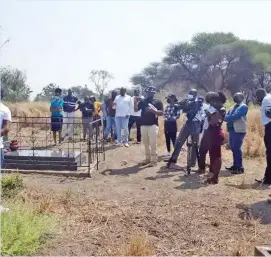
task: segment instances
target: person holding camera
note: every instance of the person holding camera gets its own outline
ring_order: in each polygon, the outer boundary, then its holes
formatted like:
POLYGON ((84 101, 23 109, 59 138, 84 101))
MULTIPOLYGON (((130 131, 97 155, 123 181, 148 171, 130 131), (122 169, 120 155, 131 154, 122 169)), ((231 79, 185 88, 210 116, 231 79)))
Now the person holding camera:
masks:
POLYGON ((189 158, 187 165, 187 169, 190 170, 190 166, 191 167, 195 166, 198 155, 198 148, 199 136, 201 132, 203 116, 205 116, 205 113, 203 109, 203 101, 197 99, 197 89, 191 89, 188 94, 188 98, 178 103, 180 110, 181 108, 185 114, 186 112, 187 119, 186 123, 183 125, 176 141, 175 147, 174 151, 169 160, 164 160, 168 163, 167 167, 169 168, 171 163, 176 163, 181 150, 186 140, 191 144, 190 151, 192 151, 187 154, 192 158, 189 158))
POLYGON ((176 96, 172 94, 171 94, 167 97, 166 98, 169 105, 165 108, 164 115, 164 130, 166 142, 167 151, 164 156, 165 158, 170 157, 171 143, 171 141, 174 147, 177 135, 177 121, 180 117, 181 112, 177 105, 175 104, 178 102, 176 96))
POLYGON ((264 124, 265 130, 264 141, 266 149, 266 158, 267 166, 265 172, 265 174, 263 180, 255 180, 259 183, 267 184, 267 185, 271 184, 271 94, 266 92, 265 90, 261 88, 256 91, 256 98, 259 103, 260 103, 261 107, 261 119, 263 126, 264 124))

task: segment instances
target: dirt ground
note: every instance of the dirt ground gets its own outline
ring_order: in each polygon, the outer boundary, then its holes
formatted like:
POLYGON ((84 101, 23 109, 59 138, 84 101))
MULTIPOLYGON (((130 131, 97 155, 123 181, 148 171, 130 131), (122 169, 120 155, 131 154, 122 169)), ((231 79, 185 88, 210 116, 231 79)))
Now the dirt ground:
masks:
MULTIPOLYGON (((118 249, 124 244, 128 244, 135 235, 143 235, 148 238, 157 255, 253 255, 254 246, 267 244, 271 242, 271 205, 266 203, 271 192, 270 188, 253 183, 255 178, 262 178, 265 165, 264 160, 245 160, 246 174, 233 176, 226 171, 222 170, 219 184, 206 186, 203 182, 204 178, 193 172, 188 177, 182 170, 166 170, 164 161, 160 161, 157 167, 139 167, 138 162, 142 160, 144 151, 142 145, 134 145, 127 148, 117 148, 106 152, 106 161, 100 165, 100 170, 94 172, 92 179, 80 179, 33 175, 23 175, 26 187, 48 195, 69 194, 69 201, 58 203, 57 213, 64 216, 61 223, 61 231, 57 233, 53 241, 37 254, 42 255, 87 255, 116 254, 118 249)), ((230 165, 230 153, 226 152, 223 165, 230 165)), ((186 153, 182 152, 179 165, 185 165, 186 153)))

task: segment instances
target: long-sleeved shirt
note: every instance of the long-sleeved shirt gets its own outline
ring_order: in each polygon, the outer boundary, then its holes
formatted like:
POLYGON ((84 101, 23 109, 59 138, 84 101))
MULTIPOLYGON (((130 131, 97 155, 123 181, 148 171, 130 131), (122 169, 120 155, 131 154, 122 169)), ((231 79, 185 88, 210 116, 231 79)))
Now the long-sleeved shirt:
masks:
POLYGON ((237 104, 226 114, 225 119, 226 123, 227 121, 227 127, 228 131, 230 131, 234 130, 234 122, 239 119, 246 116, 248 111, 248 106, 244 104, 237 104))
POLYGON ((66 112, 70 113, 75 111, 75 108, 78 101, 78 98, 74 96, 73 96, 68 95, 63 98, 64 103, 63 106, 63 111, 66 112))
POLYGON ((164 113, 165 122, 166 121, 175 121, 180 118, 180 114, 181 114, 180 110, 173 105, 175 104, 171 104, 167 106, 166 107, 164 113))
POLYGON ((263 125, 266 125, 271 122, 271 118, 266 115, 266 112, 267 114, 268 110, 271 110, 271 94, 267 94, 264 98, 261 105, 261 120, 263 125))

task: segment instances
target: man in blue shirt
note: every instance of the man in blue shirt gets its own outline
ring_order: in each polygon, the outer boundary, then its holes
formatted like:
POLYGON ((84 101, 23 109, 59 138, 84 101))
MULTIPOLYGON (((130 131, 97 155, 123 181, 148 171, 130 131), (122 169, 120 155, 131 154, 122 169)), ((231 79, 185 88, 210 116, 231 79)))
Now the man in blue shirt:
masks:
POLYGON ((248 106, 243 103, 244 99, 244 95, 239 92, 234 95, 233 99, 236 104, 233 108, 231 108, 225 117, 225 121, 227 122, 227 127, 229 134, 229 144, 231 149, 233 153, 233 166, 225 169, 230 170, 232 174, 239 174, 244 173, 242 158, 242 146, 244 138, 246 134, 247 125, 247 121, 246 117, 248 110, 248 106))
POLYGON ((73 97, 72 91, 70 88, 68 91, 68 95, 63 98, 64 102, 63 109, 64 113, 63 114, 63 135, 64 137, 68 136, 70 140, 71 138, 72 140, 75 120, 75 111, 76 111, 80 108, 76 107, 76 106, 78 102, 78 98, 74 96, 73 97))
POLYGON ((60 99, 60 98, 62 91, 60 88, 56 88, 58 89, 55 89, 55 95, 51 102, 50 108, 51 116, 51 130, 53 133, 54 144, 56 145, 57 144, 56 135, 57 131, 59 134, 59 144, 61 141, 61 135, 63 120, 62 109, 63 111, 63 103, 64 103, 63 99, 60 99))

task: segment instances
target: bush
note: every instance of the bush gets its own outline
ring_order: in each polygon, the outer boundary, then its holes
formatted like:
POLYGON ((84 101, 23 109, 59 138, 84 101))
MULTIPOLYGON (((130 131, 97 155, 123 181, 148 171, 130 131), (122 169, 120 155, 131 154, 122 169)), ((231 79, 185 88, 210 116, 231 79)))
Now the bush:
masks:
POLYGON ((6 213, 2 213, 1 218, 2 241, 1 248, 1 255, 17 255, 15 256, 31 255, 37 252, 37 251, 45 242, 45 236, 51 232, 52 224, 50 217, 44 214, 38 214, 34 211, 32 207, 17 201, 9 204, 7 204, 10 210, 6 213))
POLYGON ((11 175, 5 175, 5 176, 1 178, 1 186, 2 188, 1 193, 3 198, 10 198, 15 196, 23 187, 23 182, 22 178, 18 175, 17 174, 13 174, 11 175))

